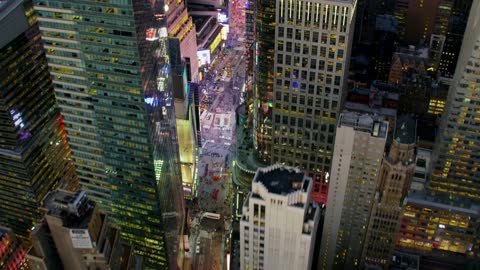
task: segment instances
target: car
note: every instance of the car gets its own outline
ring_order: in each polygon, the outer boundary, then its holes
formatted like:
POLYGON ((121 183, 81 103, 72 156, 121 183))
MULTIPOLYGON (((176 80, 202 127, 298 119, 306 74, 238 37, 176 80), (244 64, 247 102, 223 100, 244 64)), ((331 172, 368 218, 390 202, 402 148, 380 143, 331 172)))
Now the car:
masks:
POLYGON ((199 254, 200 252, 200 247, 198 244, 196 247, 196 254, 199 254))

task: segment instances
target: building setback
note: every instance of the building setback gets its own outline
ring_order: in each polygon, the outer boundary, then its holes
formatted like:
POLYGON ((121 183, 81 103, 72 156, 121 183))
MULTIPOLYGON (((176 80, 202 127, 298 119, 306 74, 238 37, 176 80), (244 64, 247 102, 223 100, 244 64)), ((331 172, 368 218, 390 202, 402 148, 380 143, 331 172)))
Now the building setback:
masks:
POLYGON ((242 211, 243 216, 240 222, 240 269, 263 269, 267 270, 280 269, 295 269, 304 270, 311 269, 317 229, 320 217, 320 209, 317 204, 310 200, 310 191, 312 187, 312 179, 296 168, 279 165, 274 165, 269 167, 258 169, 252 184, 252 190, 244 204, 242 211))
POLYGON ((134 247, 136 255, 144 256, 147 268, 164 269, 176 267, 179 237, 182 233, 183 215, 183 197, 180 174, 178 146, 173 102, 168 35, 165 14, 165 5, 155 1, 122 1, 82 2, 62 0, 56 1, 35 0, 35 11, 38 16, 54 84, 72 149, 72 153, 83 187, 102 209, 106 210, 113 221, 121 230, 121 237, 134 247))
POLYGON ((377 266, 385 269, 389 269, 390 260, 392 256, 398 229, 399 229, 404 206, 404 200, 408 193, 414 175, 415 167, 416 127, 416 121, 408 116, 400 116, 396 123, 396 128, 395 137, 388 156, 384 157, 381 166, 375 198, 370 218, 368 223, 366 239, 364 243, 362 259, 361 265, 369 267, 377 266))
POLYGON ((42 44, 38 25, 33 14, 32 1, 10 0, 0 2, 0 28, 3 29, 0 38, 0 93, 0 224, 7 226, 28 246, 32 228, 43 218, 43 214, 38 208, 43 197, 51 190, 58 186, 73 190, 78 188, 78 181, 73 165, 62 118, 56 104, 52 82, 48 71, 47 62, 42 44))
POLYGON ((322 236, 318 269, 353 269, 360 266, 362 250, 367 232, 368 221, 370 217, 378 181, 378 176, 386 142, 388 130, 388 122, 378 117, 348 112, 340 115, 336 133, 335 143, 329 189, 329 193, 322 236))

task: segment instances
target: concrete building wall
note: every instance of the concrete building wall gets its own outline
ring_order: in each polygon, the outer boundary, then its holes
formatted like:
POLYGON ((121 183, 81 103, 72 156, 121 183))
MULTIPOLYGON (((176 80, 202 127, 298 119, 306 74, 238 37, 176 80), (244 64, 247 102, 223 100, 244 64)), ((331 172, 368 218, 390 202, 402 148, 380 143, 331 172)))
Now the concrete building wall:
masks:
POLYGON ((360 115, 353 113, 344 113, 340 118, 336 133, 335 143, 327 206, 321 244, 320 253, 319 269, 352 269, 359 266, 369 218, 371 211, 377 183, 377 179, 386 141, 388 126, 388 122, 379 120, 366 115, 360 115), (376 133, 377 128, 382 131, 376 133))
POLYGON ((313 257, 311 255, 314 247, 315 235, 319 220, 319 210, 310 203, 310 192, 312 184, 310 178, 305 178, 308 183, 308 190, 298 190, 283 194, 277 194, 269 191, 263 184, 256 182, 252 183, 252 192, 243 208, 243 217, 240 223, 240 241, 241 245, 240 258, 241 269, 263 269, 267 270, 282 269, 310 269, 313 257), (308 217, 311 211, 316 211, 314 216, 308 217))

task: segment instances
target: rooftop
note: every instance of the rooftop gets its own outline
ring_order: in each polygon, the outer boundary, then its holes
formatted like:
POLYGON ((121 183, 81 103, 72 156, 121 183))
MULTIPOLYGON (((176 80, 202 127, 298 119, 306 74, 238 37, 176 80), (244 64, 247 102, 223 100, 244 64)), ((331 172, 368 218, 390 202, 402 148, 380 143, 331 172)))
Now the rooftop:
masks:
POLYGON ((398 142, 404 144, 412 144, 416 142, 416 120, 413 118, 407 115, 402 115, 397 118, 395 136, 394 134, 394 139, 398 142))
POLYGON ((305 188, 303 182, 305 174, 296 168, 286 166, 274 165, 269 167, 261 169, 258 169, 254 182, 259 182, 263 184, 267 189, 271 193, 283 195, 291 193, 298 190, 304 190, 305 188))
POLYGON ((364 114, 353 112, 343 112, 340 116, 340 118, 338 122, 338 126, 348 126, 354 128, 355 130, 372 133, 370 134, 375 137, 386 138, 388 130, 388 122, 384 121, 382 116, 376 115, 364 114))
POLYGON ((350 110, 360 111, 373 114, 377 114, 390 117, 395 117, 397 114, 397 109, 390 108, 376 107, 370 107, 369 105, 361 103, 346 101, 345 104, 345 109, 350 110))
POLYGON ((445 198, 440 196, 431 196, 423 192, 416 192, 414 193, 410 193, 407 199, 408 203, 418 204, 424 206, 440 209, 445 209, 447 210, 469 215, 476 216, 476 217, 480 216, 480 205, 473 204, 469 204, 465 202, 461 205, 454 201, 445 198))
POLYGON ((95 204, 87 198, 85 191, 72 192, 60 190, 48 193, 43 202, 43 208, 46 209, 48 215, 54 216, 63 220, 63 226, 73 228, 86 228, 88 225, 92 216, 95 204))

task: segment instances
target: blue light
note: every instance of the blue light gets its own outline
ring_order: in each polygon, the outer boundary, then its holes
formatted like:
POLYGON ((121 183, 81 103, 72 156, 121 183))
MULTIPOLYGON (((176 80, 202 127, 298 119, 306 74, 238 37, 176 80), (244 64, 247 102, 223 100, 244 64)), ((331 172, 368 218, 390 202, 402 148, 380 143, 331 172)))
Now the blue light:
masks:
POLYGON ((293 81, 292 83, 292 87, 294 88, 298 88, 298 82, 297 81, 293 81))

